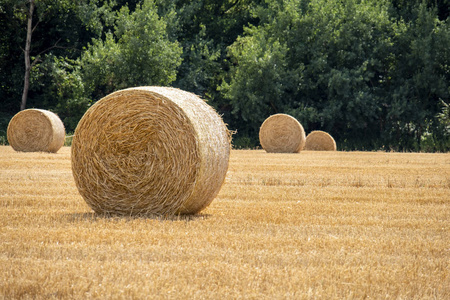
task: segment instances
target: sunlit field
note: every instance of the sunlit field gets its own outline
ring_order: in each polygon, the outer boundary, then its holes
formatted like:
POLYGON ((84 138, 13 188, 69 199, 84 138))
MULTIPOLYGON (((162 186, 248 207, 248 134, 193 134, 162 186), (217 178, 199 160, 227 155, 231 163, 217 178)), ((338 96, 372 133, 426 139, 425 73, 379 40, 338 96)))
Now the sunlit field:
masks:
POLYGON ((450 299, 450 153, 438 154, 364 152, 303 152, 299 154, 269 154, 259 150, 232 150, 226 181, 217 197, 208 208, 196 216, 123 218, 95 215, 79 195, 72 178, 69 147, 64 147, 56 154, 14 152, 10 146, 0 146, 0 299, 276 299, 450 299))

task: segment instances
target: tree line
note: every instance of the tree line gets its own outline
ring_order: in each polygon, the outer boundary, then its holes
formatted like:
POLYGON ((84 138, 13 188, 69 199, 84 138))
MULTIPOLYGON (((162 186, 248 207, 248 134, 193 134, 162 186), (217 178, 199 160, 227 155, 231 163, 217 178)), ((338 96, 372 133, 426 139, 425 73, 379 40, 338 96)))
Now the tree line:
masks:
POLYGON ((116 90, 133 86, 150 85, 172 86, 195 93, 204 99, 222 115, 230 130, 236 130, 233 140, 234 147, 257 147, 259 127, 266 118, 275 113, 287 113, 298 119, 307 133, 313 130, 327 130, 335 139, 341 150, 449 151, 450 147, 450 29, 449 13, 450 0, 159 0, 0 0, 0 137, 4 142, 9 121, 20 109, 33 107, 47 109, 57 113, 65 124, 67 132, 72 132, 85 111, 96 101, 116 90))

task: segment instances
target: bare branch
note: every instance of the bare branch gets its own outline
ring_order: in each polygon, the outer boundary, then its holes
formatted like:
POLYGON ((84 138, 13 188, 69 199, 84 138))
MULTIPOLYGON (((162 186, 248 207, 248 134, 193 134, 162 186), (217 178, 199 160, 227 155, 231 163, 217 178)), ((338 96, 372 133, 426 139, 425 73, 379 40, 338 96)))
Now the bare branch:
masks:
POLYGON ((57 46, 58 44, 61 40, 61 38, 57 40, 54 45, 38 53, 36 56, 39 56, 44 53, 52 49, 57 48, 64 48, 66 47, 61 47, 57 46))
MULTIPOLYGON (((33 28, 32 31, 32 33, 35 31, 39 24, 40 24, 41 20, 40 20, 41 18, 39 18, 37 22, 33 28)), ((42 19, 46 17, 49 13, 49 11, 46 11, 42 17, 43 18, 42 19)))
POLYGON ((36 63, 37 63, 41 61, 39 58, 40 56, 46 52, 50 51, 52 49, 57 48, 61 49, 65 49, 68 47, 63 47, 57 46, 61 39, 58 39, 54 45, 44 50, 37 54, 35 59, 33 61, 31 65, 32 68, 36 63))

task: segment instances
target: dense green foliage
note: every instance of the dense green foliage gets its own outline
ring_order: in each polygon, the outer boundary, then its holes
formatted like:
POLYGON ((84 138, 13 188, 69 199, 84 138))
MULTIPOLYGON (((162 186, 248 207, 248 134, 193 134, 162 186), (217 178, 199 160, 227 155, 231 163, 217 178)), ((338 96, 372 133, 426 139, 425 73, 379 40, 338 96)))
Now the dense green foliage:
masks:
MULTIPOLYGON (((233 143, 238 147, 253 147, 258 145, 258 130, 265 118, 275 113, 289 113, 303 124, 307 133, 313 130, 326 130, 336 139, 339 149, 419 151, 450 151, 449 107, 450 99, 450 41, 449 0, 223 0, 219 1, 209 0, 35 0, 31 53, 32 67, 27 106, 48 109, 58 113, 69 132, 73 132, 79 119, 91 104, 115 90, 132 86, 147 85, 175 86, 198 94, 218 110, 231 130, 237 130, 233 143)), ((4 137, 9 119, 19 111, 24 79, 24 50, 29 0, 0 0, 0 27, 3 33, 0 37, 0 135, 4 137)))

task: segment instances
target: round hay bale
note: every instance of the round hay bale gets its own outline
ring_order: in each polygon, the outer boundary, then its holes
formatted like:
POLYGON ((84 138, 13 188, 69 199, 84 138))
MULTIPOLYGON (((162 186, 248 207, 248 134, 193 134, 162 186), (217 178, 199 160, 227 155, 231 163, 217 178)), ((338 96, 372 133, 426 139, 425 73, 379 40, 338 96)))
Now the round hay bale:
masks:
POLYGON ((309 133, 306 139, 304 150, 321 151, 336 151, 337 149, 335 141, 331 135, 326 132, 322 131, 311 131, 313 132, 309 133))
POLYGON ((260 144, 266 152, 275 153, 298 153, 303 149, 305 142, 305 132, 302 125, 297 120, 291 116, 286 114, 275 114, 266 119, 260 127, 259 136, 260 144))
POLYGON ((38 151, 55 153, 64 145, 65 137, 65 130, 64 125, 60 119, 56 114, 46 110, 38 109, 26 109, 16 114, 10 121, 7 130, 7 139, 12 148, 17 151, 30 152, 40 152, 38 151))
POLYGON ((218 193, 224 181, 228 166, 231 145, 227 127, 215 110, 194 94, 174 88, 164 87, 135 87, 114 92, 100 100, 87 110, 75 130, 71 150, 72 169, 77 188, 88 205, 96 212, 100 214, 129 215, 162 215, 195 214, 209 205, 218 193))

